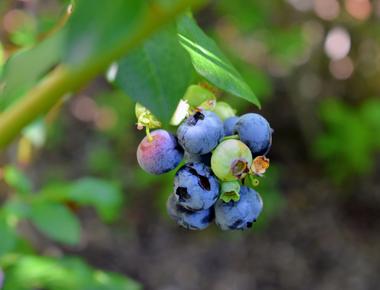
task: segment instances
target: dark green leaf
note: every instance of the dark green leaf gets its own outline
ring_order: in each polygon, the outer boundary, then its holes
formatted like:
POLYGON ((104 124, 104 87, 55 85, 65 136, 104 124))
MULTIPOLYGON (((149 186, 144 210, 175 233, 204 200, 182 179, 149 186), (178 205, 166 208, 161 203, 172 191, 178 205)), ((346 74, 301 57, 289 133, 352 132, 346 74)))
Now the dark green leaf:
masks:
POLYGON ((40 195, 44 195, 48 200, 67 201, 73 201, 81 205, 87 205, 94 206, 103 220, 109 222, 117 218, 120 212, 123 200, 122 191, 117 185, 108 181, 96 178, 86 177, 70 183, 52 183, 48 185, 41 190, 40 195))
POLYGON ((77 218, 68 208, 63 205, 54 203, 49 203, 45 202, 35 204, 32 208, 30 217, 32 221, 39 230, 48 236, 56 241, 72 245, 78 244, 80 239, 80 226, 79 222, 77 218))
POLYGON ((178 23, 179 39, 184 48, 188 51, 192 59, 193 65, 198 73, 217 87, 236 96, 247 100, 260 107, 260 104, 257 98, 238 72, 224 55, 213 40, 206 35, 199 27, 193 18, 189 16, 183 16, 178 23))
POLYGON ((121 190, 116 186, 110 182, 98 179, 92 178, 83 178, 72 184, 68 193, 68 197, 69 199, 84 205, 91 205, 95 207, 102 218, 106 221, 111 221, 115 219, 118 215, 120 211, 122 204, 123 199, 121 190))
POLYGON ((176 108, 179 100, 184 94, 188 85, 190 84, 193 74, 190 59, 179 43, 174 28, 170 27, 153 36, 153 37, 145 42, 143 46, 131 53, 125 58, 120 61, 115 83, 123 89, 129 96, 149 109, 163 122, 168 123, 172 114, 176 108))
POLYGON ((16 53, 8 60, 4 67, 1 83, 5 85, 3 90, 0 94, 0 110, 2 110, 12 103, 29 89, 50 69, 61 60, 63 41, 64 43, 64 31, 60 31, 30 49, 26 49, 16 53))
POLYGON ((103 54, 125 39, 138 27, 142 24, 141 19, 146 7, 146 1, 132 0, 127 1, 123 0, 103 1, 81 0, 76 2, 74 12, 68 24, 68 29, 67 46, 65 52, 65 59, 68 63, 75 64, 86 62, 98 55, 103 54))

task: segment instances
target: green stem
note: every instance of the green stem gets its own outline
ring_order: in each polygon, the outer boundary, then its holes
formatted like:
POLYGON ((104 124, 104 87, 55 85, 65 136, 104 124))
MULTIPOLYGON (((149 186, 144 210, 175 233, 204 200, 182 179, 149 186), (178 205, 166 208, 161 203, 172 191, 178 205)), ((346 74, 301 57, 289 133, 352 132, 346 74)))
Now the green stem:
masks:
POLYGON ((152 142, 153 141, 153 137, 151 136, 149 127, 146 127, 146 135, 148 139, 149 142, 152 142))
POLYGON ((11 142, 25 126, 42 114, 46 114, 63 95, 77 90, 100 73, 106 70, 109 65, 116 60, 122 57, 144 41, 148 37, 167 23, 173 20, 177 16, 186 11, 191 6, 198 6, 204 1, 200 0, 183 0, 178 3, 170 10, 159 11, 153 8, 147 15, 143 26, 133 35, 127 39, 120 41, 120 45, 114 47, 102 55, 83 64, 75 68, 62 65, 59 66, 34 88, 21 99, 16 104, 0 115, 0 148, 3 148, 11 142))

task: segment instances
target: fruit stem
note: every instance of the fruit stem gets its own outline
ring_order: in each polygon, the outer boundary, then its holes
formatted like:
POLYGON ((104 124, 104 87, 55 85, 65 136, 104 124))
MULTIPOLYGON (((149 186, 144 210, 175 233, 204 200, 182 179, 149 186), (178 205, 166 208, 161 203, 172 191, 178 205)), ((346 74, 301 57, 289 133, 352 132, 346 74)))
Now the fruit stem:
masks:
POLYGON ((244 180, 244 185, 249 187, 252 188, 257 187, 259 184, 260 183, 258 179, 253 176, 254 175, 249 174, 244 180))
POLYGON ((146 127, 146 135, 148 139, 149 142, 152 142, 153 141, 153 137, 151 136, 149 127, 146 127))

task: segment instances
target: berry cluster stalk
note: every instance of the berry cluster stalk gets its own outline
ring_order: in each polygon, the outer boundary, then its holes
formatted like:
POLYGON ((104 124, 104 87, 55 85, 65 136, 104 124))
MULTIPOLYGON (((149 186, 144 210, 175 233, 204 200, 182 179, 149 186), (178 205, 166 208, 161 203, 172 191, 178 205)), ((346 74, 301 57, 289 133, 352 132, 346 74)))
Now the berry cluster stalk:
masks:
POLYGON ((77 67, 69 67, 64 65, 60 65, 35 87, 30 91, 18 102, 0 115, 0 148, 3 148, 11 142, 25 126, 34 120, 39 116, 47 113, 64 94, 76 91, 100 73, 106 70, 111 63, 127 54, 134 48, 141 44, 147 38, 166 24, 191 7, 195 8, 200 6, 204 1, 200 0, 181 0, 172 9, 168 10, 158 11, 153 7, 147 15, 143 26, 131 37, 122 41, 110 51, 77 67))

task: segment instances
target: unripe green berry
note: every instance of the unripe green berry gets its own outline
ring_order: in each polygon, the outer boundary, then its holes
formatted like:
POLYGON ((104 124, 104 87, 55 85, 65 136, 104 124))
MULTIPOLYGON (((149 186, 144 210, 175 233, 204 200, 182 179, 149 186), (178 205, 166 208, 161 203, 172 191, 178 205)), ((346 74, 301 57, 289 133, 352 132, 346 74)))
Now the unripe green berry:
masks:
POLYGON ((219 100, 216 104, 214 109, 213 110, 222 120, 223 121, 228 118, 236 115, 236 110, 233 109, 228 103, 224 102, 219 102, 219 100))
POLYGON ((205 102, 211 100, 215 100, 216 98, 214 94, 201 86, 197 85, 193 85, 189 86, 183 98, 183 99, 187 101, 191 107, 198 107, 205 102))
POLYGON ((250 150, 245 144, 238 140, 231 139, 221 142, 212 153, 211 164, 212 169, 214 173, 220 180, 225 181, 231 181, 238 180, 242 178, 248 173, 250 168, 252 164, 252 155, 250 150))

